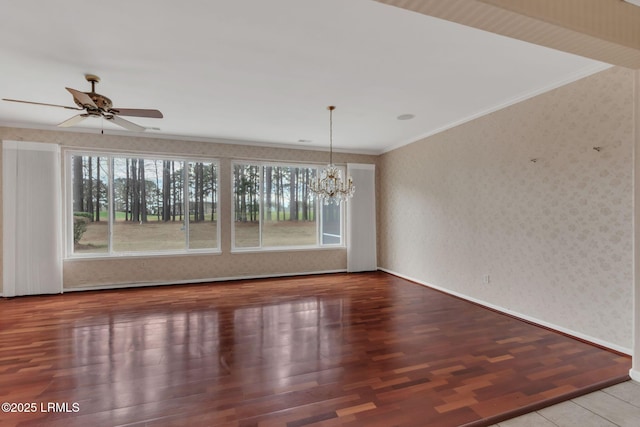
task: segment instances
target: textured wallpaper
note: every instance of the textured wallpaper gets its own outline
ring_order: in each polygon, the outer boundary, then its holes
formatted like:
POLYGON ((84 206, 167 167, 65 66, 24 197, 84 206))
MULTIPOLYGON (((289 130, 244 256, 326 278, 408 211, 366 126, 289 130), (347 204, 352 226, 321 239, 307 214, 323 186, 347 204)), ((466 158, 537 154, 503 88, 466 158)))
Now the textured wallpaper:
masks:
MULTIPOLYGON (((337 162, 377 163, 378 253, 379 267, 509 310, 621 347, 631 349, 632 319, 632 114, 633 72, 622 68, 613 68, 378 157, 336 153, 337 162), (489 284, 482 283, 484 275, 489 275, 489 284)), ((325 152, 202 142, 177 141, 137 137, 0 128, 0 139, 57 143, 67 147, 190 155, 205 155, 221 159, 220 187, 222 254, 64 261, 64 280, 66 288, 127 283, 164 282, 337 270, 346 268, 346 250, 326 250, 291 252, 230 254, 229 175, 231 159, 258 159, 325 163, 325 152)))
POLYGON ((612 68, 423 140, 381 155, 378 166, 379 204, 378 220, 379 266, 406 276, 627 349, 632 347, 632 221, 633 71, 621 68, 612 68), (489 284, 484 283, 484 275, 489 275, 489 284))
MULTIPOLYGON (((231 185, 231 159, 248 159, 324 163, 328 161, 328 152, 251 146, 239 144, 185 141, 91 133, 47 131, 0 127, 0 140, 11 140, 56 143, 64 148, 96 149, 113 151, 164 154, 176 154, 180 156, 209 156, 220 160, 220 174, 219 191, 222 254, 212 255, 188 255, 107 259, 79 259, 65 260, 63 266, 64 288, 73 288, 136 283, 160 283, 268 275, 279 275, 340 270, 346 270, 346 249, 328 249, 296 251, 293 257, 291 251, 231 254, 231 219, 230 215, 231 185)), ((334 153, 335 163, 375 163, 376 157, 367 155, 334 153)))

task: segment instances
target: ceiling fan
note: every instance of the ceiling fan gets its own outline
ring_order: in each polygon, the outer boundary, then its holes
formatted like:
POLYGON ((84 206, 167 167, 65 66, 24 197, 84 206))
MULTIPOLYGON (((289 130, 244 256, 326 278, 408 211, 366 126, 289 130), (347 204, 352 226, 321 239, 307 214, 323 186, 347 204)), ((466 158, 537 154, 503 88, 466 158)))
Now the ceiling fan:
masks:
POLYGON ((84 113, 78 114, 63 122, 57 125, 60 127, 70 127, 79 123, 89 117, 100 117, 112 122, 128 130, 135 131, 144 131, 146 128, 125 119, 119 116, 128 116, 152 118, 163 118, 163 114, 159 111, 154 109, 144 109, 114 108, 111 100, 105 96, 95 92, 95 87, 96 83, 100 82, 100 77, 88 73, 85 77, 87 81, 91 83, 91 92, 82 92, 71 88, 65 87, 71 93, 74 101, 77 107, 72 107, 61 105, 20 100, 3 98, 4 101, 16 102, 39 105, 51 106, 74 110, 85 111, 84 113))

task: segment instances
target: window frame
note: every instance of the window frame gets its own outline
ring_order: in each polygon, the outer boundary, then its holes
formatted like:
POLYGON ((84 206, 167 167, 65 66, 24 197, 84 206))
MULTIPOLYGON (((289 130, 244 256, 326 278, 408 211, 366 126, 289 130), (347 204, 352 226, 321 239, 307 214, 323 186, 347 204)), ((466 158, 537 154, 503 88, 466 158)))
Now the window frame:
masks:
POLYGON ((220 179, 221 163, 220 159, 204 156, 182 156, 178 155, 96 150, 71 148, 64 150, 63 160, 64 182, 64 259, 88 259, 97 258, 106 259, 157 256, 168 256, 197 254, 221 254, 220 190, 220 179), (113 171, 115 158, 131 158, 155 161, 170 161, 183 163, 182 180, 183 199, 181 203, 184 214, 185 234, 185 249, 176 249, 147 251, 127 251, 117 252, 113 250, 113 244, 114 222, 112 213, 114 206, 114 180, 113 171), (94 157, 108 158, 108 213, 107 229, 108 249, 106 253, 79 253, 74 251, 73 232, 73 156, 94 157), (189 228, 190 220, 189 199, 188 164, 197 162, 214 164, 216 169, 216 197, 214 201, 217 208, 216 229, 216 248, 189 249, 189 228))
MULTIPOLYGON (((264 169, 266 166, 277 167, 290 167, 315 169, 317 177, 326 165, 320 165, 316 164, 278 161, 261 161, 237 159, 231 160, 230 175, 230 192, 231 198, 230 202, 231 246, 231 253, 272 252, 316 250, 339 249, 346 249, 346 203, 340 203, 340 243, 323 244, 323 203, 317 196, 315 201, 316 217, 315 223, 316 229, 316 245, 263 246, 263 213, 264 169), (259 192, 259 240, 260 246, 248 247, 237 247, 235 235, 236 234, 235 219, 236 214, 235 209, 235 192, 234 171, 236 165, 253 166, 258 166, 260 179, 259 192)), ((343 172, 343 176, 346 176, 346 166, 336 165, 343 172)))

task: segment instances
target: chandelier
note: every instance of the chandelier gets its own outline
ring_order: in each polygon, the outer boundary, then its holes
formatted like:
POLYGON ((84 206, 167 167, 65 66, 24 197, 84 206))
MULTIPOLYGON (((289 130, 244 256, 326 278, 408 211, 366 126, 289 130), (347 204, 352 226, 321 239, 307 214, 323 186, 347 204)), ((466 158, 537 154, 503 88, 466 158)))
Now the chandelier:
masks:
POLYGON ((323 200, 325 205, 333 203, 338 204, 352 197, 355 191, 355 187, 353 184, 352 178, 348 176, 345 183, 342 177, 342 170, 338 168, 333 164, 332 151, 332 114, 336 106, 330 106, 326 108, 330 111, 330 154, 328 166, 322 170, 319 177, 311 182, 310 186, 310 190, 317 195, 320 200, 323 200))

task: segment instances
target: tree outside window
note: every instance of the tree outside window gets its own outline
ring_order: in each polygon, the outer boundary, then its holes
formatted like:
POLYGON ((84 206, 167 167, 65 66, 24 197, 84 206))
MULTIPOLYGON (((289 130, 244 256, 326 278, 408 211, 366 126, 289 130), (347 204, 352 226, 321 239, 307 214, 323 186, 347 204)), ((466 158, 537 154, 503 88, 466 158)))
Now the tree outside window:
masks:
POLYGON ((234 199, 234 248, 266 248, 335 245, 342 245, 342 208, 338 206, 319 207, 316 197, 310 190, 309 184, 316 176, 318 172, 316 166, 268 164, 235 163, 233 167, 234 199))
POLYGON ((195 249, 218 249, 217 176, 218 164, 214 161, 199 161, 101 155, 70 154, 74 238, 72 253, 77 255, 143 252, 181 251, 195 249))

